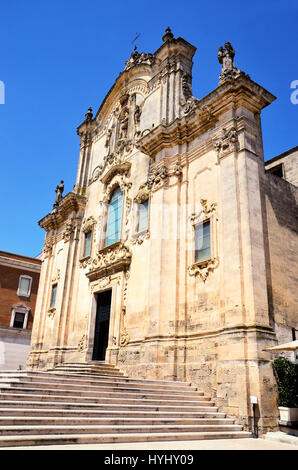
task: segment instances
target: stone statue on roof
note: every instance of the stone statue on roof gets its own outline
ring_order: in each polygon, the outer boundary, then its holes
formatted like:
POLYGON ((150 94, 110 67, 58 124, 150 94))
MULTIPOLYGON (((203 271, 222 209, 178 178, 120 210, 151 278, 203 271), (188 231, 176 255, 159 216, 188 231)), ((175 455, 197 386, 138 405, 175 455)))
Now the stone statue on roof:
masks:
POLYGON ((220 84, 228 79, 234 79, 241 75, 246 75, 241 70, 237 69, 234 63, 235 50, 230 42, 225 42, 224 47, 220 46, 218 50, 218 54, 217 55, 219 63, 222 64, 222 69, 220 77, 220 84))

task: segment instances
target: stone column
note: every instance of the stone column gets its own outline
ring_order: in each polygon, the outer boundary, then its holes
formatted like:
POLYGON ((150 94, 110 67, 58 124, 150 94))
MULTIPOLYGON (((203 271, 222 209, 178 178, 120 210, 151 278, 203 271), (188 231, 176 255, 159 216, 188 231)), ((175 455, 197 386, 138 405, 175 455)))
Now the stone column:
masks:
POLYGON ((273 377, 271 366, 263 349, 270 344, 274 335, 269 324, 263 226, 259 179, 259 157, 247 149, 246 141, 250 140, 243 130, 239 135, 235 127, 224 133, 225 145, 218 148, 220 170, 222 218, 221 222, 222 232, 222 240, 221 267, 225 318, 223 335, 219 338, 217 369, 217 393, 219 408, 229 414, 239 416, 239 421, 247 427, 251 424, 252 409, 250 403, 250 395, 256 395, 259 400, 260 419, 259 424, 260 430, 275 424, 274 410, 273 377), (270 402, 271 416, 268 416, 268 404, 270 402))

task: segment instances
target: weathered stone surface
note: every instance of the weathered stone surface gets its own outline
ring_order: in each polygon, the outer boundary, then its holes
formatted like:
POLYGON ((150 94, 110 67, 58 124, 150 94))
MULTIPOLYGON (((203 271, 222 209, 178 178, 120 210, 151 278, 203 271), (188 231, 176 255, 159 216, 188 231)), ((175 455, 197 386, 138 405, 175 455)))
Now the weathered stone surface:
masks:
POLYGON ((78 129, 81 141, 77 179, 74 191, 60 201, 58 212, 45 217, 41 222, 47 233, 39 294, 28 368, 44 369, 63 362, 84 362, 92 360, 98 293, 112 289, 108 343, 105 358, 107 362, 117 365, 131 377, 190 381, 215 398, 220 410, 234 417, 248 429, 251 425, 252 413, 249 397, 255 394, 259 399, 260 431, 277 426, 276 394, 269 353, 263 350, 281 339, 290 340, 291 327, 297 326, 297 300, 296 257, 297 229, 293 213, 296 188, 285 181, 276 181, 264 171, 260 117, 261 110, 275 99, 272 95, 241 72, 231 76, 205 97, 197 101, 190 96, 192 60, 195 48, 184 40, 166 37, 162 46, 151 56, 132 56, 105 99, 94 118, 84 121, 78 129), (122 190, 121 250, 103 247, 107 219, 107 205, 116 187, 122 190), (210 221, 211 257, 200 264, 195 259, 194 229, 197 224, 210 221), (144 202, 149 197, 148 231, 138 233, 138 205, 144 202), (54 313, 49 307, 51 290, 57 268, 60 274, 54 313), (86 227, 92 229, 92 242, 89 256, 83 256, 86 227))

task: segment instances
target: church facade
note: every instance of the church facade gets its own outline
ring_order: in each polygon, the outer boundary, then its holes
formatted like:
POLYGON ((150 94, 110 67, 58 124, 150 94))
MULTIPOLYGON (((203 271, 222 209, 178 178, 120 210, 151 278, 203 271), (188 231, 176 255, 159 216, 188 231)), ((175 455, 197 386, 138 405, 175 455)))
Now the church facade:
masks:
MULTIPOLYGON (((297 186, 265 169, 262 141, 261 111, 276 98, 234 65, 234 48, 228 42, 218 50, 218 59, 222 67, 218 87, 200 100, 192 95, 192 65, 196 48, 180 37, 175 39, 169 27, 163 37, 162 45, 153 54, 134 51, 95 115, 90 108, 78 130, 80 149, 77 177, 73 191, 63 196, 63 181, 56 189, 57 195, 53 210, 38 223, 46 232, 39 289, 27 368, 35 370, 51 369, 62 362, 71 363, 103 360, 115 365, 132 377, 190 381, 215 398, 218 409, 234 417, 248 429, 252 414, 250 395, 257 396, 260 416, 259 425, 263 431, 276 427, 278 417, 275 383, 272 372, 271 355, 266 348, 291 338, 291 328, 298 328, 297 309, 297 218, 295 214, 297 186)), ((291 167, 297 167, 297 154, 293 153, 291 167)))

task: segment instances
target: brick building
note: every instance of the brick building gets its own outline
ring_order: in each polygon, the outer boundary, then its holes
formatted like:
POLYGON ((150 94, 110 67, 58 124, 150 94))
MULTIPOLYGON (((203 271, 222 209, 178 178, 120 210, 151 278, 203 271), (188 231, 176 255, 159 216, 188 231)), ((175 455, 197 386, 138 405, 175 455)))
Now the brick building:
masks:
POLYGON ((31 338, 31 333, 41 266, 41 260, 21 255, 0 251, 0 369, 13 369, 25 366, 31 338))

